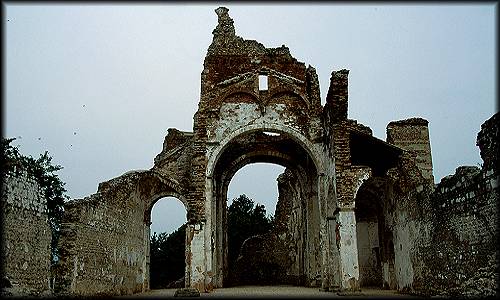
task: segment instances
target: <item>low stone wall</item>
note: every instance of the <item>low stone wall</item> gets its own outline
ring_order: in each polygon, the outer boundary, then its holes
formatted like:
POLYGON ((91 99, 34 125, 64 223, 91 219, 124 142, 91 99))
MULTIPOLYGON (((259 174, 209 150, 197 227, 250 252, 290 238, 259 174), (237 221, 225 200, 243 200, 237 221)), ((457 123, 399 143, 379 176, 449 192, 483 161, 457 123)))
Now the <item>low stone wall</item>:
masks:
POLYGON ((46 200, 43 193, 35 179, 30 177, 24 171, 16 174, 6 174, 2 179, 2 190, 1 205, 3 222, 2 241, 2 280, 7 279, 2 285, 12 286, 3 292, 15 294, 42 294, 50 293, 50 254, 51 232, 48 222, 46 200))

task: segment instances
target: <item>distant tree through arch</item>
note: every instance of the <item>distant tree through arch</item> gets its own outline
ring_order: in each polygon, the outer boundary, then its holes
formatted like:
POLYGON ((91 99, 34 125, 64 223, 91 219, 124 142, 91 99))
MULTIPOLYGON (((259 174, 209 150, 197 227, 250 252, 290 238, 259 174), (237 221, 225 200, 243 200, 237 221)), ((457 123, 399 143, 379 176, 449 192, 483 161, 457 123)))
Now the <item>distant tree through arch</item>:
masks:
POLYGON ((184 287, 185 262, 185 247, 186 225, 186 210, 183 203, 175 197, 165 197, 157 201, 154 205, 151 211, 151 221, 150 256, 150 288, 155 289, 173 287, 184 287))

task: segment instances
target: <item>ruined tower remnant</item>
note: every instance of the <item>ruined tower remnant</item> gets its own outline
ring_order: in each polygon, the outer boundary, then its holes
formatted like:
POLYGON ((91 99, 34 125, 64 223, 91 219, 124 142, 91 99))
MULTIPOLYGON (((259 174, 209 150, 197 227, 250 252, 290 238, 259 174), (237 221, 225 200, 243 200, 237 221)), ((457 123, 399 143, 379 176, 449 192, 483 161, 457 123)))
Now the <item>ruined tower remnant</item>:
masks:
POLYGON ((268 255, 257 263, 272 265, 281 272, 280 279, 285 283, 320 287, 324 290, 357 290, 365 284, 376 284, 391 288, 408 289, 425 276, 425 268, 418 264, 418 248, 406 247, 402 240, 425 240, 417 229, 423 200, 434 189, 427 121, 419 118, 393 122, 388 127, 387 142, 373 136, 370 128, 348 118, 348 70, 333 71, 325 106, 321 105, 318 77, 314 68, 296 60, 287 47, 268 48, 256 41, 238 37, 226 7, 216 8, 218 22, 205 58, 201 79, 201 91, 198 109, 194 116, 193 133, 169 129, 161 152, 156 157, 150 170, 132 171, 100 184, 96 194, 66 204, 60 241, 61 253, 60 276, 56 281, 58 291, 76 294, 124 294, 149 290, 149 263, 150 211, 156 200, 166 196, 174 196, 183 202, 187 212, 185 285, 203 292, 224 286, 228 278, 226 202, 228 185, 235 173, 245 165, 258 162, 276 163, 286 167, 286 171, 279 179, 279 223, 275 232, 263 243, 248 241, 246 250, 260 252, 279 250, 287 255, 268 255))
POLYGON ((430 142, 428 127, 428 121, 421 118, 412 118, 407 120, 390 122, 387 127, 387 142, 414 153, 416 156, 417 165, 422 172, 422 175, 431 182, 434 183, 430 142))

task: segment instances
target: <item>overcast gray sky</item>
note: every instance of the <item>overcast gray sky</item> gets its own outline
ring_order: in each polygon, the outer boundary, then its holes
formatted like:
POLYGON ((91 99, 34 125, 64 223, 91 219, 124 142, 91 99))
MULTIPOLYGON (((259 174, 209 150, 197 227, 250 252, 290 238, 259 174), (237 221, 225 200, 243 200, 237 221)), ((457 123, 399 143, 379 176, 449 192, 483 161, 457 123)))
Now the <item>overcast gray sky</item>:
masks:
MULTIPOLYGON (((53 157, 53 161, 65 167, 59 174, 72 198, 81 198, 96 192, 98 183, 118 176, 130 170, 151 168, 155 156, 161 151, 164 137, 169 127, 191 132, 200 94, 200 77, 206 52, 218 19, 213 9, 222 6, 214 1, 195 5, 141 5, 135 3, 116 5, 4 4, 4 137, 15 137, 22 153, 36 157, 47 149, 53 157)), ((475 141, 481 124, 496 112, 496 3, 471 4, 403 5, 368 3, 361 5, 314 4, 268 5, 224 3, 235 23, 236 33, 246 39, 254 39, 269 47, 288 46, 294 58, 316 68, 320 80, 322 100, 324 104, 332 70, 349 69, 349 117, 372 128, 375 137, 385 140, 385 128, 389 121, 421 116, 429 121, 435 183, 461 165, 477 165, 482 162, 475 141)), ((274 212, 277 196, 276 176, 284 170, 276 165, 256 164, 240 169, 230 184, 229 199, 245 193, 251 198, 266 205, 267 211, 274 212)), ((164 202, 180 206, 179 201, 160 201, 153 210, 153 231, 170 231, 185 221, 185 211, 164 207, 164 202)))

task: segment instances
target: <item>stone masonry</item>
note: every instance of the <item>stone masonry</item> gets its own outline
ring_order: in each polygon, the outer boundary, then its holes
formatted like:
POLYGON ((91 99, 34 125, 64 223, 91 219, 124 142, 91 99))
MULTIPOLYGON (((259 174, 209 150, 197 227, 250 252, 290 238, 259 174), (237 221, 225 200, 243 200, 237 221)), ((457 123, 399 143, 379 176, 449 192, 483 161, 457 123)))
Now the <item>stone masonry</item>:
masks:
POLYGON ((244 243, 237 273, 241 283, 283 283, 318 287, 325 291, 356 291, 370 285, 416 293, 435 293, 439 288, 430 289, 429 280, 441 285, 467 286, 467 281, 483 272, 468 266, 487 268, 498 233, 494 229, 498 190, 497 123, 488 121, 477 140, 485 163, 482 170, 461 168, 453 178, 444 180, 435 188, 427 120, 412 118, 388 123, 386 141, 374 137, 370 128, 348 117, 348 70, 333 71, 325 105, 321 105, 319 85, 315 69, 295 59, 286 46, 268 48, 256 41, 238 37, 227 8, 220 7, 215 10, 218 20, 204 61, 198 110, 194 116, 193 133, 169 128, 161 152, 156 157, 152 169, 132 171, 100 184, 96 194, 66 203, 59 245, 61 254, 55 286, 56 293, 76 295, 112 295, 142 292, 149 289, 149 249, 151 208, 158 199, 168 196, 176 197, 185 205, 187 214, 185 286, 205 293, 224 286, 229 278, 227 255, 227 189, 233 175, 245 165, 260 162, 276 163, 287 168, 278 180, 279 199, 276 211, 276 229, 269 234, 251 238, 244 243), (461 259, 469 265, 459 269, 461 259))
POLYGON ((50 245, 51 241, 51 232, 48 220, 46 201, 43 193, 35 179, 28 176, 26 172, 21 171, 6 174, 2 179, 2 191, 1 204, 3 224, 2 237, 2 280, 7 286, 6 293, 16 295, 38 295, 50 293, 50 282, 51 275, 50 271, 51 253, 50 245))

